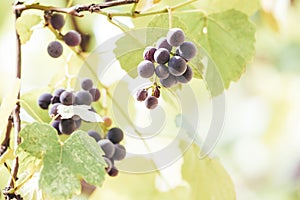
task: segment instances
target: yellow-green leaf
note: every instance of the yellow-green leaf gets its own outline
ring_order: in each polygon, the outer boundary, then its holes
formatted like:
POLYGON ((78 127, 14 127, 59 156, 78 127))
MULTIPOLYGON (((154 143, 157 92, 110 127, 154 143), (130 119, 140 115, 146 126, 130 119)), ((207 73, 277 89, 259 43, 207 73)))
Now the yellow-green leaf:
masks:
POLYGON ((1 120, 0 127, 0 135, 1 137, 2 133, 6 127, 8 118, 13 110, 16 104, 17 100, 18 93, 20 89, 20 79, 16 79, 13 87, 11 91, 3 98, 2 103, 0 109, 0 122, 1 120))
POLYGON ((25 44, 28 40, 29 41, 31 36, 33 32, 32 28, 36 25, 38 25, 42 20, 42 19, 39 15, 33 14, 26 14, 28 15, 23 15, 19 18, 17 19, 16 24, 16 30, 17 30, 19 37, 20 35, 21 44, 25 44))

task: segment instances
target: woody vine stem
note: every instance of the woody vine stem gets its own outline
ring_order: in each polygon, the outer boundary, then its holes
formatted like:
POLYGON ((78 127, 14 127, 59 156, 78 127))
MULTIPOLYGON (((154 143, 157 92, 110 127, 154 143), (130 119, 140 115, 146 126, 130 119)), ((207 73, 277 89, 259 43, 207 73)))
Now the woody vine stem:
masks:
MULTIPOLYGON (((32 9, 50 12, 56 12, 63 13, 77 17, 83 17, 82 12, 86 12, 95 13, 107 16, 108 20, 112 22, 113 17, 120 16, 129 17, 133 18, 152 15, 167 13, 171 16, 172 11, 190 4, 195 2, 197 0, 189 0, 178 4, 172 7, 166 7, 160 10, 147 12, 140 12, 136 10, 139 0, 119 0, 99 4, 79 5, 68 7, 62 8, 64 7, 45 6, 38 3, 26 5, 18 1, 14 4, 13 9, 14 7, 15 21, 21 16, 22 12, 26 10, 32 10, 32 9), (104 10, 106 8, 123 5, 127 5, 130 4, 134 4, 130 12, 108 12, 104 10)), ((8 120, 5 137, 1 144, 0 151, 0 156, 4 154, 9 147, 10 139, 10 133, 13 125, 14 131, 14 148, 18 148, 17 147, 21 141, 19 135, 21 129, 20 108, 21 110, 20 101, 20 90, 17 95, 18 100, 14 109, 11 115, 8 120)), ((6 199, 11 199, 11 197, 18 199, 18 197, 13 189, 15 186, 15 182, 17 178, 19 163, 18 157, 16 157, 10 170, 11 176, 6 189, 5 188, 4 195, 8 198, 6 199)), ((20 37, 16 30, 16 78, 21 79, 22 64, 21 61, 22 54, 21 49, 21 44, 20 37)), ((112 23, 120 28, 122 27, 117 24, 112 23)), ((9 170, 9 168, 5 163, 5 167, 6 165, 9 170)), ((171 27, 171 20, 170 22, 169 22, 171 27)))

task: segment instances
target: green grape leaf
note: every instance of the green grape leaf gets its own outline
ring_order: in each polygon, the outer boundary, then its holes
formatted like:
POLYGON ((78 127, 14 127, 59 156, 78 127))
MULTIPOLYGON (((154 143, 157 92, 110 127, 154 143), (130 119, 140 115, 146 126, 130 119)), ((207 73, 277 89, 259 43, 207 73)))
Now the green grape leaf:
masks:
POLYGON ((202 1, 198 1, 192 5, 194 6, 192 7, 202 9, 208 12, 208 13, 219 12, 224 11, 230 9, 235 9, 244 13, 248 15, 252 15, 261 7, 260 5, 260 1, 258 0, 254 0, 250 1, 246 0, 200 0, 202 1))
POLYGON ((16 104, 18 96, 18 93, 20 89, 20 79, 16 79, 12 89, 11 90, 2 100, 1 106, 0 109, 0 122, 1 120, 0 127, 0 140, 4 130, 6 127, 8 119, 16 104))
POLYGON ((207 157, 203 159, 199 160, 199 153, 198 149, 196 145, 192 145, 184 157, 184 163, 182 167, 182 175, 183 179, 187 181, 190 187, 189 187, 191 191, 188 199, 201 199, 206 200, 210 199, 219 200, 232 200, 236 199, 235 191, 233 183, 230 177, 225 170, 218 159, 214 158, 214 159, 207 157))
POLYGON ((25 44, 28 40, 29 41, 31 36, 33 32, 32 27, 36 26, 37 25, 42 22, 42 18, 38 15, 34 14, 26 14, 28 15, 23 15, 19 18, 17 19, 16 24, 16 29, 19 36, 20 36, 21 44, 25 44))
POLYGON ((47 88, 45 89, 36 89, 28 92, 22 95, 21 96, 21 105, 24 110, 34 119, 40 122, 50 122, 51 118, 49 116, 48 110, 41 109, 38 104, 37 102, 40 95, 48 91, 49 89, 47 88))
POLYGON ((23 150, 29 154, 37 158, 42 159, 42 164, 43 166, 40 173, 39 183, 39 187, 42 191, 44 196, 48 199, 69 199, 72 195, 80 193, 81 189, 80 181, 84 179, 87 183, 98 186, 101 186, 105 175, 105 163, 102 157, 103 153, 101 149, 93 138, 89 137, 86 132, 80 131, 76 131, 64 142, 60 141, 58 136, 56 130, 49 125, 36 122, 34 124, 28 125, 20 131, 20 135, 22 142, 19 146, 18 152, 19 151, 23 150))
POLYGON ((255 44, 255 28, 254 24, 250 22, 247 15, 237 10, 227 10, 227 11, 211 14, 206 16, 202 13, 187 13, 180 16, 183 21, 189 21, 187 30, 186 31, 193 40, 198 42, 198 43, 208 55, 208 64, 206 72, 204 75, 213 96, 220 94, 223 90, 223 86, 220 86, 219 79, 223 82, 224 87, 227 89, 232 81, 237 81, 245 71, 246 65, 253 58, 255 51, 254 42, 255 44))
MULTIPOLYGON (((183 158, 184 162, 181 169, 182 183, 177 186, 173 187, 166 191, 161 191, 157 189, 157 178, 163 179, 167 183, 173 179, 164 174, 172 175, 166 172, 158 174, 159 173, 134 174, 120 173, 117 179, 110 179, 106 180, 105 185, 101 188, 97 188, 90 198, 90 200, 105 199, 114 199, 123 200, 132 199, 155 200, 180 200, 184 199, 193 200, 235 200, 235 192, 233 184, 228 174, 220 163, 218 159, 213 159, 208 157, 202 160, 198 160, 199 150, 196 145, 193 145, 184 153, 183 158), (141 180, 143 180, 143 184, 139 184, 141 180)), ((178 177, 177 173, 173 175, 178 177)), ((171 171, 175 173, 178 171, 171 171)), ((145 162, 149 162, 146 159, 145 162)))

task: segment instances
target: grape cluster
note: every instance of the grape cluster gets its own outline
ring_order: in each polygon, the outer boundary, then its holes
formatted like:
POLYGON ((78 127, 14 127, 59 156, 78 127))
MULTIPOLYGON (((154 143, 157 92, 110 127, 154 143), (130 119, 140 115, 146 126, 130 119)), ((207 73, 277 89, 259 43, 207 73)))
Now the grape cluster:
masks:
POLYGON ((61 117, 58 113, 58 105, 65 105, 67 106, 72 105, 88 105, 90 106, 92 102, 99 101, 101 94, 98 88, 93 87, 93 81, 88 78, 84 78, 81 82, 81 86, 82 90, 76 92, 63 89, 59 89, 55 90, 53 94, 47 93, 42 94, 38 99, 38 105, 43 109, 48 109, 51 103, 52 105, 49 110, 49 115, 55 119, 51 125, 58 131, 58 134, 70 134, 80 127, 82 120, 79 115, 75 115, 70 118, 66 119, 61 119, 61 117))
POLYGON ((119 128, 115 127, 110 129, 109 129, 106 135, 106 136, 107 137, 102 139, 99 133, 95 131, 90 131, 88 132, 89 136, 93 137, 99 145, 103 151, 104 152, 104 156, 103 157, 107 165, 106 170, 108 174, 108 175, 113 177, 118 175, 118 170, 114 164, 115 161, 119 161, 124 159, 126 155, 126 150, 124 146, 119 143, 124 139, 124 135, 123 131, 119 128))
MULTIPOLYGON (((81 36, 78 32, 74 30, 71 30, 64 35, 63 36, 64 43, 71 47, 73 47, 79 45, 81 42, 81 36)), ((48 44, 47 51, 50 56, 54 58, 57 58, 61 56, 63 52, 63 48, 62 44, 58 41, 53 41, 48 44)), ((49 23, 55 30, 60 31, 64 25, 65 23, 64 16, 60 14, 54 13, 56 14, 51 15, 49 21, 49 23)))
MULTIPOLYGON (((137 68, 138 75, 143 78, 151 78, 155 74, 160 80, 161 85, 166 88, 170 88, 174 86, 179 83, 187 83, 191 80, 193 76, 193 72, 192 68, 188 65, 188 61, 189 61, 196 55, 197 49, 195 45, 191 42, 185 40, 185 35, 183 31, 179 28, 171 28, 168 32, 166 37, 163 37, 158 40, 155 47, 153 46, 146 47, 143 53, 144 60, 140 62, 137 68)), ((159 87, 155 81, 152 87, 152 95, 148 96, 148 88, 139 90, 137 93, 137 101, 145 101, 146 107, 150 109, 156 108, 160 94, 159 87)))

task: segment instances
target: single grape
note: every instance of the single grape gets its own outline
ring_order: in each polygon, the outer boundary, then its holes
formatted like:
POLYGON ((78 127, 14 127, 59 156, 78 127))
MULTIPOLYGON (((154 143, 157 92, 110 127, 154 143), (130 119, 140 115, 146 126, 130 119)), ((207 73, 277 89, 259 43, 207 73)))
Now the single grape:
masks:
POLYGON ((155 109, 157 107, 158 103, 158 99, 154 96, 150 96, 146 99, 145 104, 148 109, 155 109))
POLYGON ((59 135, 62 134, 59 129, 60 120, 56 120, 52 122, 51 126, 57 130, 57 132, 59 135))
POLYGON ((43 109, 48 109, 49 106, 51 102, 52 95, 49 93, 45 93, 41 95, 38 99, 38 105, 43 109))
POLYGON ((59 30, 63 27, 65 23, 64 16, 60 14, 56 14, 58 13, 54 14, 51 16, 50 23, 53 28, 57 30, 59 30))
POLYGON ((99 100, 101 96, 101 94, 98 88, 91 88, 89 91, 89 92, 92 96, 92 98, 94 102, 99 100))
MULTIPOLYGON (((54 103, 49 111, 49 113, 50 117, 54 117, 58 115, 58 111, 57 107, 62 104, 60 103, 55 103, 55 105, 54 103)), ((60 119, 60 117, 59 115, 58 118, 55 119, 60 119)))
POLYGON ((112 158, 113 159, 119 161, 119 160, 123 160, 125 158, 126 154, 126 150, 124 146, 120 144, 116 144, 114 145, 115 149, 115 152, 112 158))
POLYGON ((118 175, 119 171, 114 165, 112 168, 108 173, 109 176, 114 177, 118 175))
POLYGON ((60 97, 61 93, 65 91, 65 89, 61 89, 63 88, 59 89, 58 89, 54 91, 53 96, 51 100, 52 105, 53 104, 58 103, 60 103, 60 97))
POLYGON ((98 143, 101 148, 105 154, 105 155, 107 158, 111 158, 114 154, 115 153, 115 149, 114 145, 111 141, 107 139, 102 139, 104 140, 99 140, 98 143))
POLYGON ((106 172, 108 172, 112 169, 113 165, 112 161, 108 158, 104 156, 103 157, 103 158, 107 165, 106 169, 105 167, 106 172))
POLYGON ((73 118, 72 119, 75 121, 76 127, 77 130, 81 125, 82 121, 83 120, 79 117, 81 116, 75 115, 71 117, 73 118))
POLYGON ((160 48, 156 50, 154 54, 154 59, 157 63, 162 64, 164 64, 168 62, 170 58, 170 54, 168 50, 164 48, 160 48))
POLYGON ((172 47, 168 42, 166 37, 163 37, 161 38, 157 41, 156 46, 157 49, 162 48, 164 48, 167 49, 170 53, 172 49, 172 47))
POLYGON ((189 42, 184 42, 184 43, 180 45, 178 49, 179 51, 179 55, 184 58, 184 59, 189 60, 195 56, 197 51, 197 49, 195 45, 193 44, 195 43, 189 42))
POLYGON ((97 143, 100 139, 101 141, 101 136, 100 135, 97 131, 91 130, 89 132, 88 130, 88 135, 93 138, 94 138, 97 143))
POLYGON ((183 83, 188 83, 190 80, 191 82, 191 80, 193 76, 193 71, 191 67, 187 65, 187 68, 184 74, 180 76, 176 77, 178 81, 178 82, 183 83))
POLYGON ((147 98, 148 94, 148 91, 145 89, 140 89, 139 91, 138 89, 137 96, 137 100, 139 101, 143 101, 147 98))
POLYGON ((93 86, 93 81, 89 78, 84 78, 81 82, 81 87, 83 90, 87 90, 87 91, 91 89, 93 86))
POLYGON ((91 94, 89 92, 85 91, 78 91, 77 93, 76 91, 75 98, 75 104, 80 105, 89 105, 91 104, 93 99, 91 94))
POLYGON ((112 143, 116 144, 123 140, 124 136, 124 134, 122 130, 119 128, 116 127, 112 128, 108 131, 107 136, 107 137, 112 143))
POLYGON ((60 122, 59 127, 59 131, 62 133, 70 135, 72 133, 76 130, 76 124, 74 120, 72 119, 62 119, 60 122))
POLYGON ((61 56, 63 52, 63 47, 61 43, 57 41, 53 41, 49 43, 47 49, 48 54, 52 57, 55 58, 57 58, 61 56))
POLYGON ((153 96, 157 98, 161 97, 160 96, 160 92, 159 87, 155 87, 155 90, 154 88, 152 96, 153 96))
POLYGON ((69 91, 65 91, 61 93, 60 98, 60 102, 64 105, 73 105, 75 101, 75 96, 73 92, 69 91))
POLYGON ((185 39, 185 35, 183 31, 179 28, 173 28, 169 30, 167 34, 167 39, 168 43, 172 46, 176 46, 175 47, 179 46, 183 43, 185 39))
POLYGON ((147 46, 143 53, 143 56, 144 60, 148 60, 152 62, 154 62, 154 54, 156 50, 156 48, 151 46, 148 47, 147 46))
POLYGON ((186 70, 187 69, 187 65, 185 60, 179 56, 173 56, 170 60, 168 64, 169 68, 169 72, 173 75, 175 76, 179 76, 183 74, 186 70))
POLYGON ((155 72, 156 76, 162 79, 164 79, 168 77, 169 75, 169 71, 167 66, 165 65, 159 64, 161 65, 159 65, 155 68, 155 72))
POLYGON ((140 63, 137 68, 137 69, 139 76, 143 77, 144 78, 150 78, 154 73, 155 68, 154 64, 151 61, 145 60, 141 62, 140 63))
POLYGON ((80 44, 81 42, 81 35, 77 32, 78 31, 73 30, 69 31, 64 37, 64 40, 67 45, 73 47, 71 46, 76 46, 80 44))
POLYGON ((106 127, 110 127, 112 124, 112 119, 111 118, 107 116, 103 116, 102 118, 104 122, 103 123, 106 127))
POLYGON ((175 76, 171 74, 165 79, 160 79, 160 81, 163 86, 167 88, 169 88, 173 86, 177 83, 177 80, 175 76))

